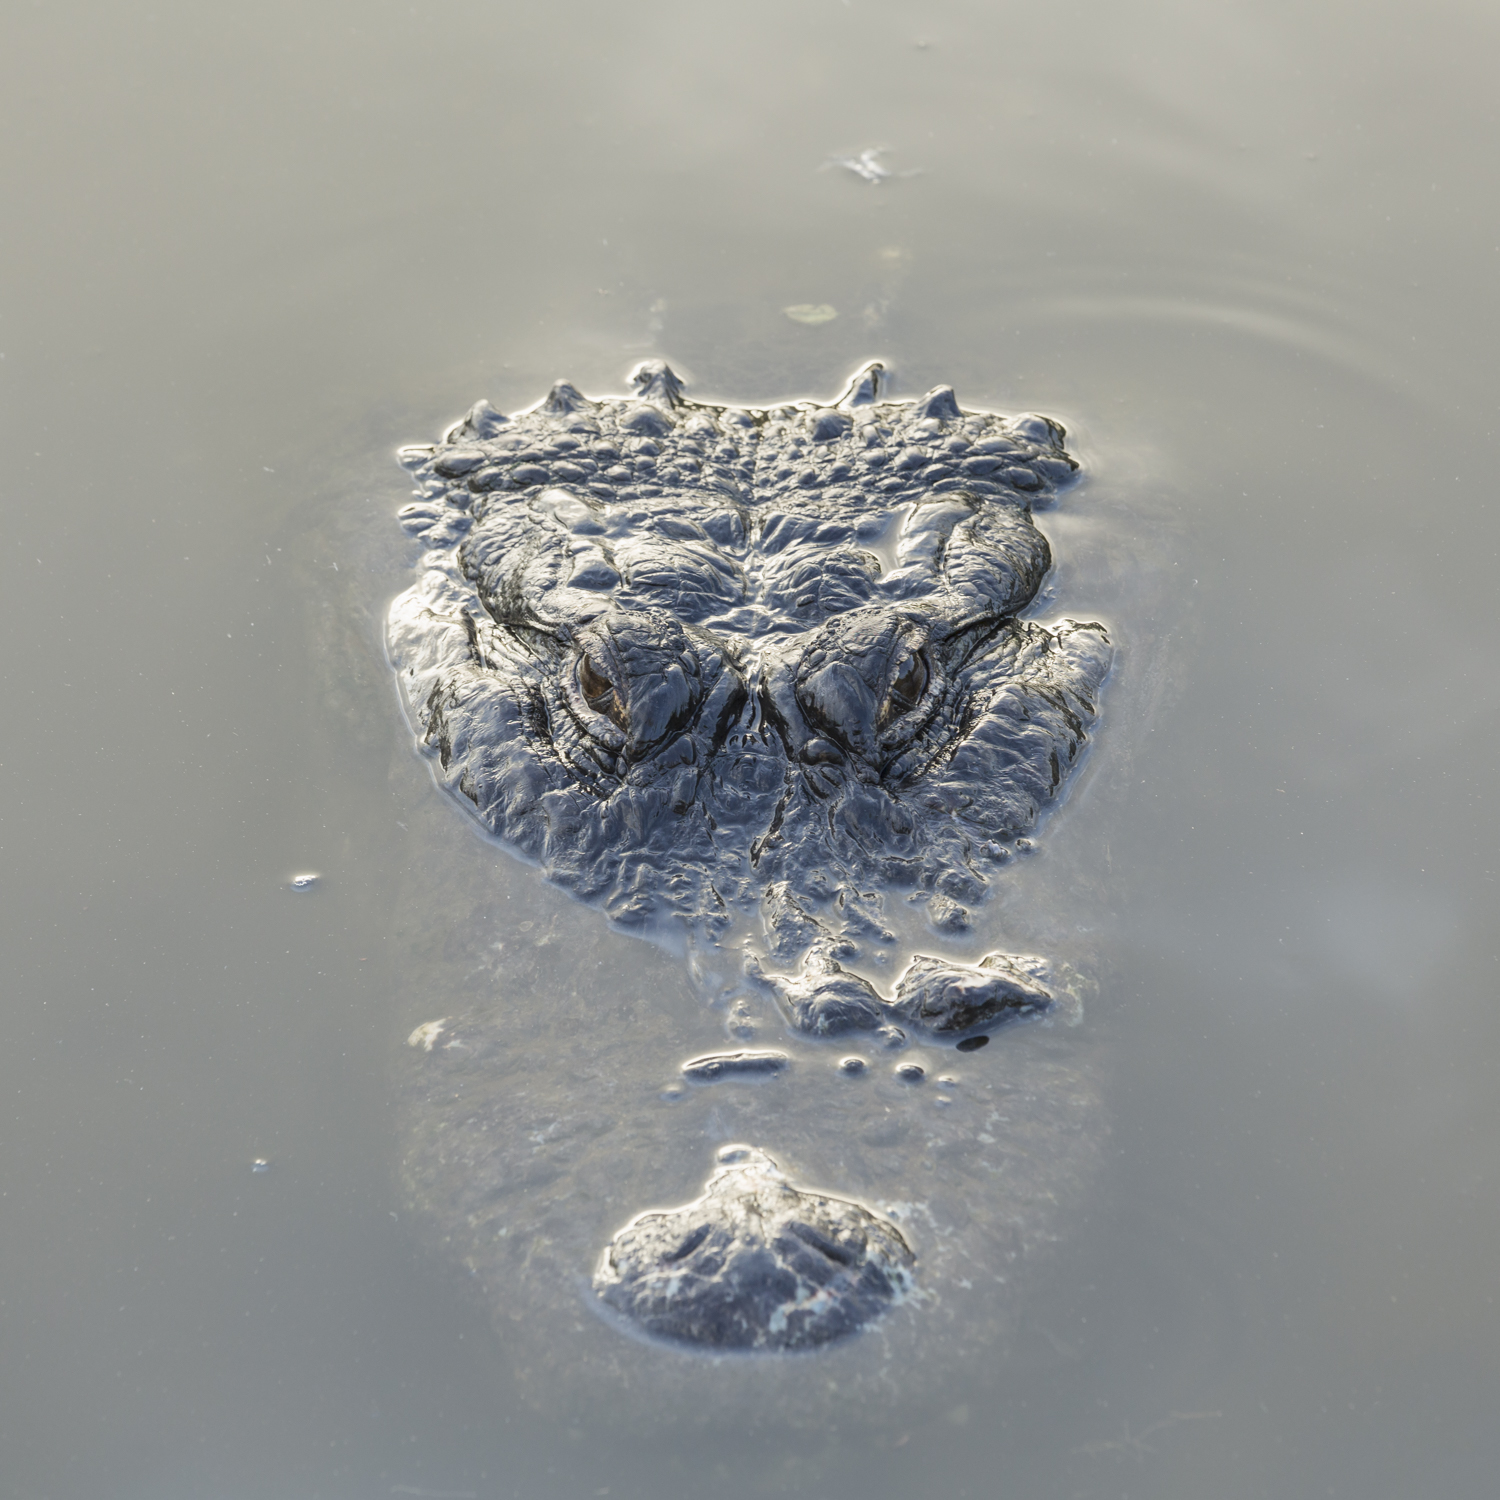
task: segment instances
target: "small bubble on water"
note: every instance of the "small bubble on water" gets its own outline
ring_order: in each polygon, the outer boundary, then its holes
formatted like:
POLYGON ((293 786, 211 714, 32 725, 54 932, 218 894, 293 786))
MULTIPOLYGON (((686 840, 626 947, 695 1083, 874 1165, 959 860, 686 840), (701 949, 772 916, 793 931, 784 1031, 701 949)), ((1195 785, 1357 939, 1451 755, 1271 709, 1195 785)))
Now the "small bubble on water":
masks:
POLYGON ((320 877, 316 872, 304 872, 293 875, 290 881, 290 887, 294 890, 306 890, 315 886, 320 877))
POLYGON ((270 1163, 267 1159, 261 1158, 255 1158, 251 1164, 251 1169, 253 1173, 264 1173, 270 1171, 270 1163))
POLYGON ((861 1074, 866 1070, 867 1064, 865 1058, 855 1055, 842 1058, 838 1065, 840 1071, 847 1075, 856 1075, 861 1074))
POLYGON ((915 1083, 922 1081, 925 1077, 925 1069, 921 1064, 913 1062, 908 1062, 898 1065, 894 1070, 895 1076, 904 1082, 915 1083))

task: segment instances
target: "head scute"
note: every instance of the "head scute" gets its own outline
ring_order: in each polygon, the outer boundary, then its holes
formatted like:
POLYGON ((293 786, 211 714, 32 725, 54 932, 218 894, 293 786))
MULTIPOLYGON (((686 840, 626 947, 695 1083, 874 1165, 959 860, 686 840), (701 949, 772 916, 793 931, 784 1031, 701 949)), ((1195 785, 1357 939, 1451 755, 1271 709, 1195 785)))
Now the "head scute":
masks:
POLYGON ((569 415, 593 407, 594 403, 581 394, 572 383, 565 380, 559 380, 554 385, 542 405, 541 410, 548 415, 558 416, 569 415))
POLYGON ((631 373, 630 379, 641 400, 653 402, 671 409, 677 408, 685 403, 683 382, 664 360, 657 359, 640 362, 631 373))
POLYGON ((847 408, 871 405, 879 399, 885 380, 885 367, 881 361, 870 361, 857 370, 835 401, 836 407, 847 408))
POLYGON ((962 415, 952 386, 938 386, 929 392, 916 403, 915 411, 923 418, 945 421, 958 420, 962 415))
POLYGON ((480 399, 457 427, 450 430, 454 441, 471 438, 483 441, 495 437, 509 420, 506 415, 496 410, 487 399, 480 399))

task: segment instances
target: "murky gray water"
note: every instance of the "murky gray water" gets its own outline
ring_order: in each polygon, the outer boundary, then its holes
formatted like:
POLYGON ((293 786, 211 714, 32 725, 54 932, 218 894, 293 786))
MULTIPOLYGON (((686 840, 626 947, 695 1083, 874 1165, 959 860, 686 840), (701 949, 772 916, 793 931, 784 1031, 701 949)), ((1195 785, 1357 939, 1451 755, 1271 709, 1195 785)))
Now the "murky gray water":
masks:
MULTIPOLYGON (((1482 6, 904 6, 855 4, 698 8, 11 6, 3 24, 5 223, 0 347, 6 433, 4 856, 7 1040, 0 1062, 0 1496, 28 1497, 878 1495, 1467 1497, 1491 1493, 1496 1452, 1494 875, 1491 450, 1498 215, 1490 180, 1496 18, 1482 6), (638 1382, 614 1402, 555 1345, 545 1381, 524 1307, 508 1332, 406 1209, 400 1093, 410 1027, 508 986, 537 1088, 566 1098, 578 1057, 599 1061, 584 970, 611 974, 605 1027, 636 1011, 675 1061, 724 1039, 671 955, 623 935, 470 832, 412 752, 380 648, 380 617, 415 555, 391 519, 407 492, 395 445, 431 437, 481 396, 514 410, 562 376, 604 394, 648 356, 667 356, 704 400, 828 396, 863 358, 885 358, 900 396, 951 382, 967 406, 1058 415, 1090 476, 1044 523, 1058 556, 1056 607, 1095 609, 1118 633, 1121 657, 1089 776, 997 911, 995 935, 1047 946, 1098 984, 1067 1038, 1015 1032, 1017 1050, 1065 1045, 1099 1084, 1098 1167, 1002 1340, 865 1404, 829 1397, 809 1426, 774 1383, 638 1382), (826 163, 880 147, 881 182, 826 163)), ((721 1130, 703 1093, 668 1159, 626 1161, 617 1225, 658 1179, 669 1203, 695 1192, 721 1130)), ((625 1080, 642 1072, 643 1040, 621 1048, 625 1080)))

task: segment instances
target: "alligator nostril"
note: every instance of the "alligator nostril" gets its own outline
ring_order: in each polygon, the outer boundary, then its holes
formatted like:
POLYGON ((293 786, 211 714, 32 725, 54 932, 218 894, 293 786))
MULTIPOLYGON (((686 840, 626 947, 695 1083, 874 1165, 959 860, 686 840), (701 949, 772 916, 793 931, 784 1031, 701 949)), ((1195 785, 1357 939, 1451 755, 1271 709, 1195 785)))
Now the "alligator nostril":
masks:
POLYGON ((801 757, 804 763, 812 765, 822 764, 837 765, 843 764, 845 759, 844 754, 828 740, 821 738, 813 738, 802 748, 801 757))

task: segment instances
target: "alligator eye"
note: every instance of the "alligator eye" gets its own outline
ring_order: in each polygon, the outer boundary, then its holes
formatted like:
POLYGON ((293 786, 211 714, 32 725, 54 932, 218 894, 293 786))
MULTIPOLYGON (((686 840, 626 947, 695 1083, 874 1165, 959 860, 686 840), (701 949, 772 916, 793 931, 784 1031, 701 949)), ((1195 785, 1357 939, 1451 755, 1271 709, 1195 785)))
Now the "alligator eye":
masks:
POLYGON ((878 727, 883 730, 898 718, 912 710, 920 700, 928 682, 928 669, 920 653, 912 652, 905 658, 892 682, 879 716, 878 727))
POLYGON ((620 729, 628 731, 628 716, 623 696, 612 682, 587 655, 582 655, 578 665, 578 684, 584 698, 592 709, 611 720, 620 729))

